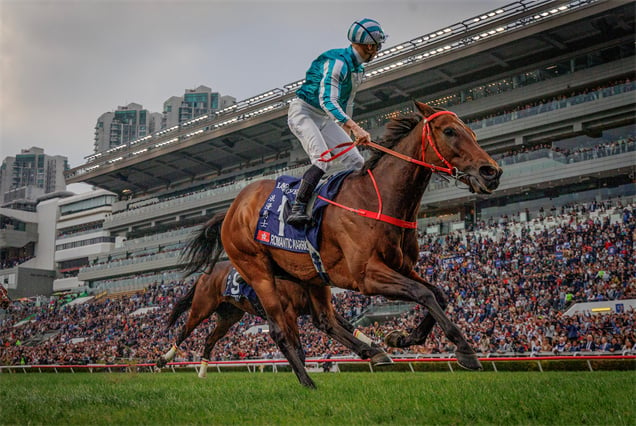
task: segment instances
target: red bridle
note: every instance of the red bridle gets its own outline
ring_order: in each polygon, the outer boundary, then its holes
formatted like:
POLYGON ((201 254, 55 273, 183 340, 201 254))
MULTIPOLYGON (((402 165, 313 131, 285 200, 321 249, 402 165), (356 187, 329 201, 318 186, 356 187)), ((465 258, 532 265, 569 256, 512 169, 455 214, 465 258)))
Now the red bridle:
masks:
MULTIPOLYGON (((460 174, 458 169, 452 166, 449 162, 439 151, 432 136, 432 132, 431 121, 442 115, 451 115, 457 117, 456 114, 450 111, 439 111, 423 119, 422 140, 422 160, 418 160, 385 147, 371 141, 367 143, 360 143, 362 144, 381 151, 406 161, 412 163, 428 168, 436 172, 443 172, 456 179, 460 174), (425 162, 426 150, 429 144, 445 167, 425 162)), ((330 162, 343 155, 356 146, 357 144, 353 142, 339 144, 339 145, 322 153, 317 161, 326 162, 330 162), (333 151, 345 147, 347 148, 328 158, 324 158, 333 151)))
MULTIPOLYGON (((453 178, 458 179, 460 174, 459 170, 448 162, 439 151, 432 136, 431 121, 441 115, 450 114, 456 117, 455 113, 448 111, 439 111, 425 118, 422 133, 422 160, 418 160, 372 142, 364 143, 369 146, 401 159, 430 169, 435 172, 443 172, 448 174, 453 178), (440 166, 425 162, 426 150, 429 144, 437 156, 446 167, 440 166)), ((382 199, 375 179, 371 170, 367 170, 373 184, 378 200, 378 212, 373 212, 363 209, 359 209, 346 206, 320 196, 317 197, 324 201, 362 216, 386 222, 401 227, 409 229, 417 229, 417 222, 411 222, 385 215, 382 212, 382 199)), ((356 144, 348 141, 322 153, 318 161, 329 162, 334 160, 352 149, 356 144), (343 147, 348 147, 335 155, 327 159, 323 158, 334 150, 343 147)))

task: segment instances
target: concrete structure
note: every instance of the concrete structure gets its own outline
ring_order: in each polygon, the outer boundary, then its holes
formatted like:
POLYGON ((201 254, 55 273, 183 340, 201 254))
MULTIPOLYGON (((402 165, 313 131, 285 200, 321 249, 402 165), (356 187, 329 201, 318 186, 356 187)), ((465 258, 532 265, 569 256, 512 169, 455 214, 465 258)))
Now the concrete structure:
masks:
POLYGON ((45 194, 66 190, 64 173, 68 168, 67 157, 46 155, 43 149, 35 147, 24 149, 16 157, 10 156, 5 158, 0 169, 0 205, 17 201, 33 201, 45 194))
POLYGON ((211 88, 202 85, 194 89, 187 89, 182 97, 173 96, 166 100, 163 106, 162 129, 167 129, 200 117, 210 115, 221 109, 232 105, 236 102, 235 98, 228 96, 221 96, 216 92, 212 92, 211 88))
POLYGON ((80 269, 89 265, 89 258, 111 252, 116 246, 116 240, 103 226, 104 219, 111 213, 113 205, 117 198, 116 194, 103 190, 97 190, 62 199, 58 202, 59 216, 56 226, 54 258, 55 265, 58 275, 53 287, 54 291, 61 291, 82 288, 84 283, 76 278, 80 269))
POLYGON ((57 219, 57 204, 60 198, 69 195, 65 192, 61 192, 57 197, 49 198, 37 203, 36 212, 30 212, 4 208, 0 209, 0 217, 4 224, 0 230, 0 256, 2 260, 0 267, 0 283, 8 288, 10 297, 14 298, 27 297, 39 295, 50 295, 53 290, 53 281, 56 276, 53 254, 54 254, 55 230, 57 219))
POLYGON ((116 238, 103 228, 104 219, 110 214, 117 195, 105 190, 97 190, 77 195, 67 192, 62 192, 43 197, 35 202, 35 212, 4 208, 0 208, 0 283, 8 288, 11 297, 27 297, 39 295, 49 295, 55 291, 81 290, 85 284, 77 278, 79 269, 88 265, 89 257, 111 252, 116 246, 116 238))
POLYGON ((576 314, 606 314, 628 312, 636 310, 636 299, 625 299, 621 300, 611 300, 594 302, 576 303, 564 312, 563 316, 572 316, 576 314))
POLYGON ((119 106, 117 110, 113 112, 106 112, 99 117, 95 126, 95 130, 94 149, 96 153, 103 152, 121 147, 124 148, 128 146, 133 142, 150 134, 154 131, 160 130, 160 117, 159 113, 151 113, 139 104, 131 103, 126 106, 119 106))

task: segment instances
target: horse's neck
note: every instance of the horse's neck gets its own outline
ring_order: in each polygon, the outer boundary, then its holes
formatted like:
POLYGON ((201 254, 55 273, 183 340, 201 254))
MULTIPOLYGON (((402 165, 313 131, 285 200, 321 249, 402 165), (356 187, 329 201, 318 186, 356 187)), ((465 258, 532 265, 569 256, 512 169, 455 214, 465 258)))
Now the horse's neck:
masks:
MULTIPOLYGON (((417 215, 422 196, 431 178, 431 170, 388 154, 385 154, 372 171, 376 177, 383 202, 383 213, 409 220, 417 215)), ((393 150, 421 161, 421 136, 422 128, 421 123, 407 136, 398 143, 393 150)))

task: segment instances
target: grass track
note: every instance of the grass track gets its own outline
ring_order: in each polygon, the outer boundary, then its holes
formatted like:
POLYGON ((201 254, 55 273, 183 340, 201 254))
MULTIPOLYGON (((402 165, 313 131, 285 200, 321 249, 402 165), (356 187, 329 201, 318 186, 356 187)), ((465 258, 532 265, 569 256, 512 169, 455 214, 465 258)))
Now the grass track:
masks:
POLYGON ((8 374, 0 374, 0 424, 32 424, 55 425, 77 424, 166 425, 198 424, 309 425, 435 424, 574 425, 634 425, 636 417, 636 371, 597 371, 593 372, 510 372, 404 373, 400 372, 313 374, 319 390, 311 391, 300 386, 292 373, 230 373, 210 374, 206 380, 198 379, 195 373, 8 374))

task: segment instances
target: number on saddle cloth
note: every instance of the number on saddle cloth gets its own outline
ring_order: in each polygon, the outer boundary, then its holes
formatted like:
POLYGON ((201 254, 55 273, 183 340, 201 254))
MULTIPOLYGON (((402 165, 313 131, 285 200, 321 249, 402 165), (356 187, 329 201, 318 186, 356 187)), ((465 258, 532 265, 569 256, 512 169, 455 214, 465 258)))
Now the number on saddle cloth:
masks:
MULTIPOLYGON (((261 243, 293 252, 306 253, 310 251, 309 244, 318 250, 318 237, 323 209, 328 203, 317 198, 313 204, 312 215, 315 220, 315 225, 306 229, 301 229, 287 225, 285 219, 290 206, 295 199, 300 182, 298 178, 283 175, 278 178, 272 192, 266 200, 259 213, 259 218, 254 238, 261 243)), ((344 179, 352 171, 345 171, 329 177, 327 181, 317 188, 316 193, 328 199, 334 198, 338 191, 344 179)))
POLYGON ((266 318, 266 314, 254 290, 249 283, 246 282, 236 269, 232 267, 226 278, 226 286, 223 295, 234 298, 238 302, 242 298, 246 298, 256 310, 257 314, 263 318, 266 318))

